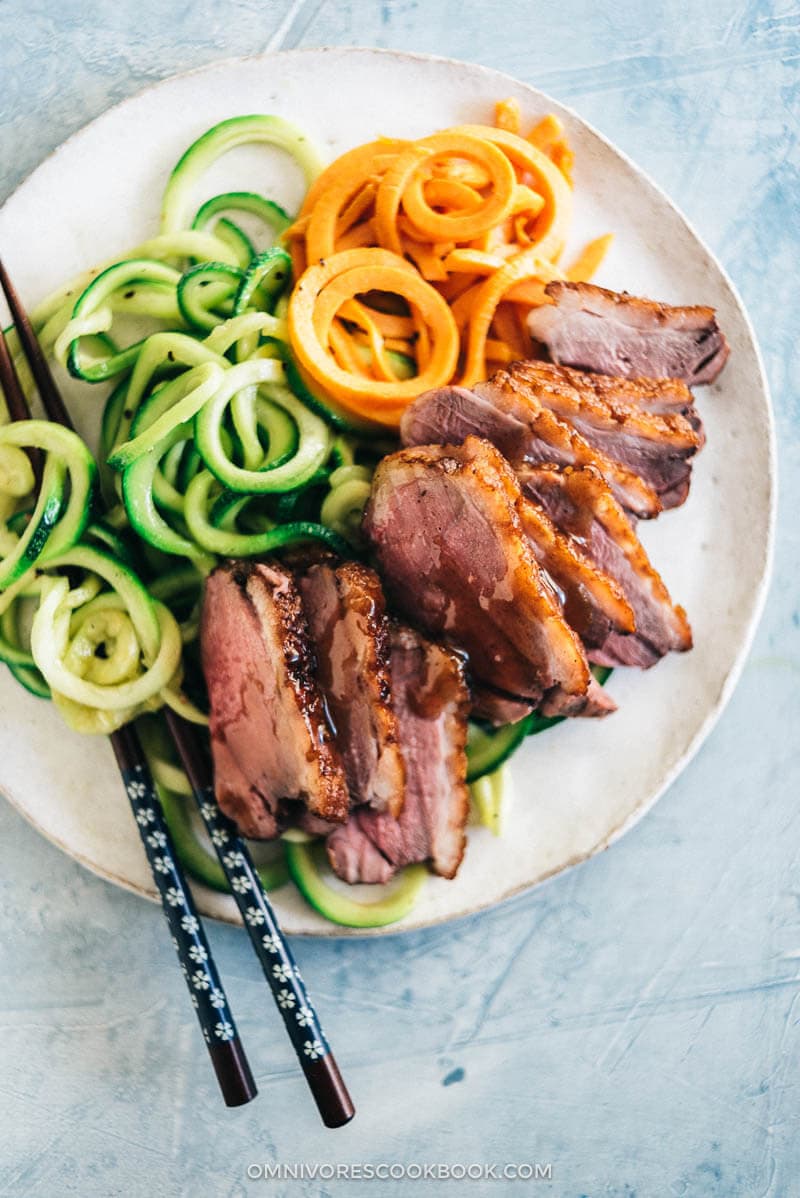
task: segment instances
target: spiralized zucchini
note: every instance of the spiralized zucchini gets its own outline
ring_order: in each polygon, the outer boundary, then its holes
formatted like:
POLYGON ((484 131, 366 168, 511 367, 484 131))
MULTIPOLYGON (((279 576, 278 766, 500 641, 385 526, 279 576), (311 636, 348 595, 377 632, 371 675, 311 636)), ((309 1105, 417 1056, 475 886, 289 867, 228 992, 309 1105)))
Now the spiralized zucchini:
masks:
POLYGON ((0 531, 0 588, 7 586, 76 542, 88 524, 97 471, 93 458, 80 438, 69 430, 42 421, 26 420, 0 427, 0 500, 7 510, 5 525, 0 531), (16 521, 20 500, 24 503, 36 485, 30 459, 23 450, 43 452, 44 462, 38 497, 25 522, 16 521))
POLYGON ((321 518, 324 523, 348 540, 358 543, 363 513, 371 488, 372 471, 368 467, 357 465, 342 465, 332 472, 329 478, 330 491, 321 505, 321 518))
POLYGON ((508 764, 504 763, 491 773, 486 774, 472 782, 470 789, 474 810, 479 823, 488 828, 496 836, 502 835, 504 819, 507 813, 507 808, 513 794, 513 784, 508 764))
POLYGON ((51 562, 53 570, 81 571, 81 580, 74 586, 64 574, 42 577, 40 584, 41 601, 32 622, 30 637, 32 659, 52 691, 54 700, 67 722, 81 732, 108 733, 142 712, 170 703, 180 687, 183 643, 179 624, 166 606, 153 598, 133 571, 100 550, 80 544, 51 562))

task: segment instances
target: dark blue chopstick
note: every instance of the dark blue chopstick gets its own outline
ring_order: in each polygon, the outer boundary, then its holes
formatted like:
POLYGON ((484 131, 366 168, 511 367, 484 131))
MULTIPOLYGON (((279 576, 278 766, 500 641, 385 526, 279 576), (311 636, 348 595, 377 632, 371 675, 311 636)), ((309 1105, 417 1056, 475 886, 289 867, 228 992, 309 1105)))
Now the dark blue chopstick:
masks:
POLYGON ((257 1091, 215 963, 191 893, 185 881, 156 790, 135 731, 129 724, 114 733, 110 739, 172 938, 178 958, 226 1104, 230 1106, 242 1105, 255 1097, 257 1091))
MULTIPOLYGON (((239 1107, 255 1097, 257 1090, 216 968, 178 859, 138 737, 132 727, 124 727, 111 734, 110 739, 187 984, 226 1105, 239 1107)), ((72 428, 71 422, 29 321, 0 260, 0 285, 7 299, 23 351, 29 363, 49 419, 72 428)), ((30 419, 30 410, 0 328, 0 381, 12 419, 30 419)))
MULTIPOLYGON (((326 1127, 340 1127, 354 1117, 355 1109, 291 953, 244 841, 216 803, 211 771, 191 725, 166 708, 166 721, 192 786, 197 803, 311 1091, 326 1127)), ((223 1081, 217 1061, 219 1057, 232 1085, 238 1075, 242 1092, 252 1086, 247 1102, 257 1092, 225 1000, 225 1016, 215 1020, 205 1007, 224 997, 188 888, 184 882, 160 804, 134 729, 126 727, 110 737, 133 805, 142 793, 146 806, 133 809, 152 871, 221 1085, 223 1081), (190 929, 196 924, 200 942, 187 944, 183 918, 190 929), (207 978, 186 963, 193 961, 211 965, 207 978), (170 852, 157 852, 163 844, 170 852), (148 828, 151 812, 154 827, 148 828)), ((25 312, 0 261, 0 284, 6 295, 23 349, 28 359, 47 415, 52 421, 72 428, 72 423, 25 312)), ((20 409, 27 415, 27 402, 19 387, 20 409)))
POLYGON ((246 929, 324 1123, 327 1127, 339 1127, 350 1121, 355 1110, 287 942, 281 930, 268 897, 245 842, 239 835, 234 823, 223 814, 216 801, 210 765, 204 756, 193 727, 168 709, 165 718, 188 777, 203 820, 242 917, 246 929))

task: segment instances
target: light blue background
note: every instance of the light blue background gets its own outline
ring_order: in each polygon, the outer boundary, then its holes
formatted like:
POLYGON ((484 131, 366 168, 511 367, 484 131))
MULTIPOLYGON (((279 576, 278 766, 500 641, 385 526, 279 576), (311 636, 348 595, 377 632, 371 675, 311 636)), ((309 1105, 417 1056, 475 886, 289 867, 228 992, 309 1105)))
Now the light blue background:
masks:
MULTIPOLYGON (((649 816, 612 850, 530 896, 455 926, 373 943, 296 943, 296 951, 359 1107, 357 1120, 339 1133, 320 1129, 243 933, 215 926, 212 941, 257 1073, 261 1099, 238 1112, 222 1109, 158 909, 95 879, 42 840, 7 805, 0 806, 2 893, 0 901, 0 1194, 29 1198, 174 1195, 404 1195, 424 1190, 413 1183, 248 1183, 245 1167, 260 1162, 552 1161, 551 1193, 567 1196, 800 1195, 800 872, 798 525, 800 482, 798 142, 800 15, 791 1, 525 2, 382 3, 110 0, 0 0, 0 199, 68 134, 118 100, 169 74, 236 53, 330 43, 387 46, 463 57, 507 70, 572 105, 633 157, 678 201, 725 264, 744 296, 762 344, 777 411, 783 495, 775 580, 755 649, 730 707, 693 764, 649 816)), ((469 1183, 426 1187, 454 1194, 548 1192, 548 1186, 469 1183)))

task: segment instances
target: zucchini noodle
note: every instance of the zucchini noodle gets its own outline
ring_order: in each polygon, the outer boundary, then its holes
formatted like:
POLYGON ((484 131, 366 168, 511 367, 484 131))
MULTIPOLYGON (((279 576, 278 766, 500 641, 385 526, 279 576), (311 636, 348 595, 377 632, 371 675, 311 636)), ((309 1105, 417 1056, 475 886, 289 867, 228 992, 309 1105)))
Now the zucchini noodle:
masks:
POLYGON ((104 711, 134 710, 155 697, 169 684, 180 664, 182 644, 179 628, 168 610, 161 605, 157 609, 160 643, 158 653, 150 666, 140 670, 140 648, 132 621, 115 609, 119 601, 114 597, 110 617, 108 605, 94 611, 88 625, 75 627, 76 618, 62 602, 68 595, 68 583, 64 580, 51 580, 43 590, 42 600, 32 625, 31 644, 33 658, 52 690, 86 707, 104 711), (94 655, 97 647, 111 644, 115 647, 98 662, 94 655))
POLYGON ((71 431, 43 421, 25 420, 0 427, 0 494, 9 513, 4 528, 0 530, 0 589, 7 586, 77 542, 88 524, 97 472, 94 460, 81 439, 71 431), (31 493, 36 482, 29 459, 21 450, 37 450, 45 455, 38 498, 19 532, 16 527, 17 503, 31 493))
POLYGON ((68 567, 89 572, 86 579, 73 587, 64 575, 46 576, 41 580, 41 599, 30 630, 31 655, 67 723, 83 732, 108 733, 134 717, 138 712, 162 705, 165 693, 180 677, 183 644, 179 626, 169 609, 152 597, 133 572, 103 552, 86 546, 77 546, 50 563, 53 569, 68 567), (97 591, 104 583, 112 589, 97 591))
POLYGON ((504 763, 491 773, 483 775, 471 784, 470 789, 473 806, 479 823, 488 828, 496 836, 502 835, 504 821, 513 791, 513 783, 508 765, 504 763))
POLYGON ((343 537, 352 541, 358 541, 363 513, 371 488, 372 471, 365 466, 351 465, 342 465, 332 472, 328 480, 330 489, 321 506, 321 520, 343 537))

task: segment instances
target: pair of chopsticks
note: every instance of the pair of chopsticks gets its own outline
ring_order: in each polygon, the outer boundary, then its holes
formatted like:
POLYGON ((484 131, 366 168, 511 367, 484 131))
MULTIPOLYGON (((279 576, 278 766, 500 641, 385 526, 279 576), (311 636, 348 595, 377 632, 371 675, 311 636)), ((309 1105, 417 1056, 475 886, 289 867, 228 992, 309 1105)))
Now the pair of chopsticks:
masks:
MULTIPOLYGON (((211 766, 193 726, 169 709, 165 709, 167 724, 188 777, 203 820, 325 1126, 342 1127, 356 1112, 244 839, 216 804, 211 766)), ((187 984, 226 1105, 240 1106, 254 1098, 257 1090, 211 951, 179 861, 139 739, 131 724, 111 734, 110 739, 187 984)), ((28 318, 0 260, 0 283, 48 419, 69 428, 74 427, 28 318)), ((0 381, 12 421, 29 419, 31 414, 7 345, 0 328, 0 381)), ((37 477, 40 463, 34 455, 32 462, 37 477)))

